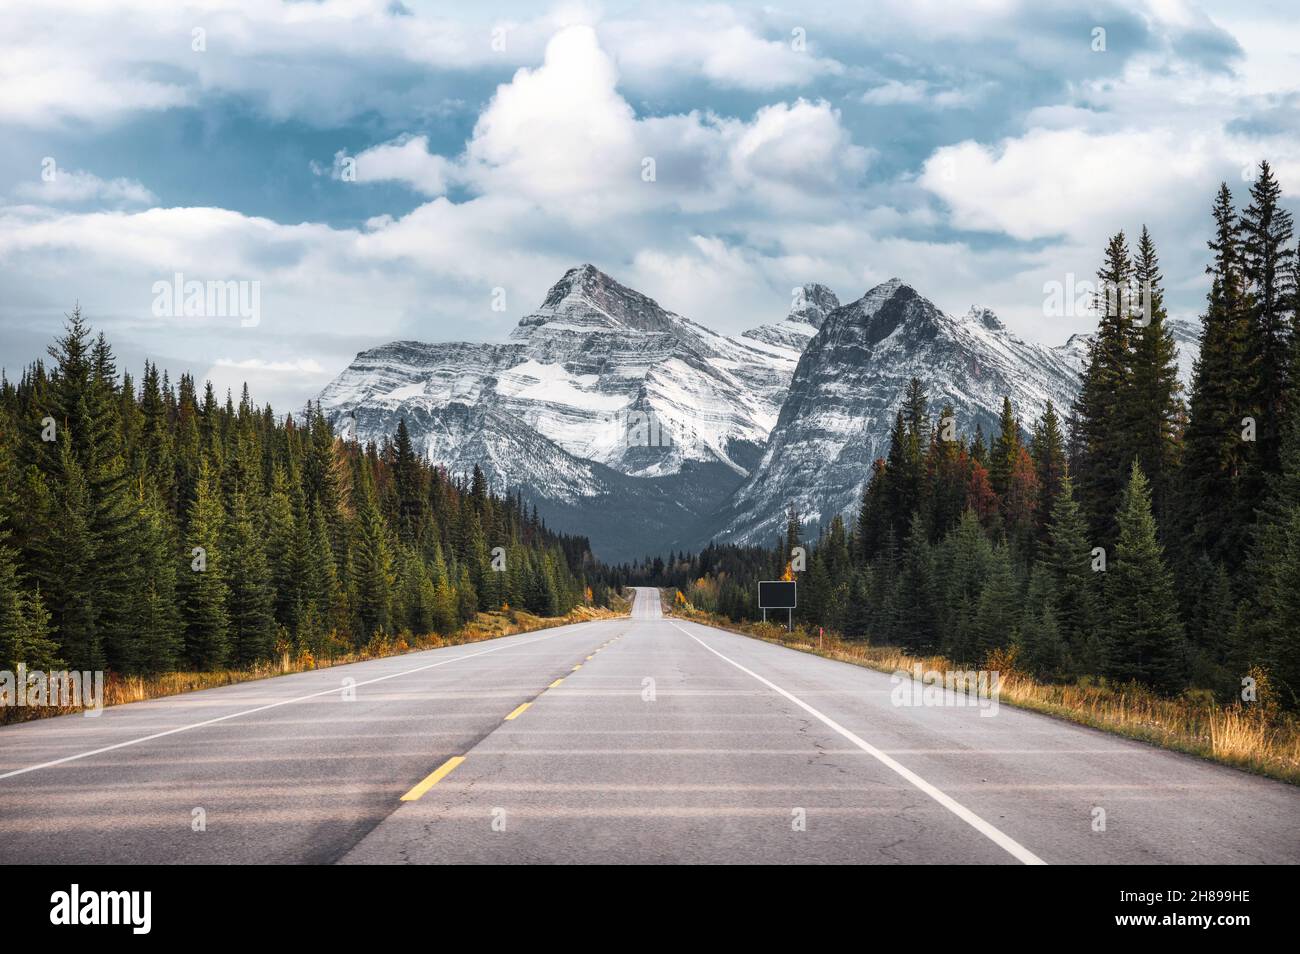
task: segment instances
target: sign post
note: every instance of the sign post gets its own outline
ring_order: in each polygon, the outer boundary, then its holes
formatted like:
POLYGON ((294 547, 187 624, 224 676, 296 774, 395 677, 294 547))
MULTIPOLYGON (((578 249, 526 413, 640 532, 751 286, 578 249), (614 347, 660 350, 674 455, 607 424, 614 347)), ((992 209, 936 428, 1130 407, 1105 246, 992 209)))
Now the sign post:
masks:
POLYGON ((763 618, 765 622, 767 609, 788 609, 788 629, 792 630, 793 609, 797 607, 797 600, 796 583, 792 581, 759 581, 759 605, 763 612, 763 618))

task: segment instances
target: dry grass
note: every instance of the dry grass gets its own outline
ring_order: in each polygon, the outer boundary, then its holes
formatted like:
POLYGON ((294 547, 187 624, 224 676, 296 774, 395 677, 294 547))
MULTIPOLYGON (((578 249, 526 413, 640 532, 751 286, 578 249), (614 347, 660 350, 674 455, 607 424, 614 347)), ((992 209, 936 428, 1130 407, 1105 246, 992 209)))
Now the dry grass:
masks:
MULTIPOLYGON (((1115 686, 1088 679, 1072 684, 1043 683, 1015 669, 1014 653, 1003 653, 986 661, 982 668, 999 671, 1002 702, 1300 785, 1300 721, 1271 704, 1267 674, 1254 671, 1260 703, 1219 706, 1206 694, 1191 692, 1175 698, 1162 697, 1134 684, 1115 686)), ((899 670, 911 671, 918 663, 926 670, 946 671, 965 668, 942 656, 912 657, 893 647, 876 646, 827 633, 818 646, 818 636, 797 627, 793 633, 776 624, 736 623, 689 608, 676 610, 683 617, 806 652, 890 673, 899 670)))
MULTIPOLYGON (((280 659, 246 668, 199 672, 177 672, 148 676, 124 676, 108 672, 104 685, 104 706, 112 706, 283 675, 448 646, 452 646, 592 620, 613 618, 627 614, 626 600, 616 600, 612 610, 582 606, 563 617, 539 617, 521 610, 482 613, 459 631, 450 635, 401 636, 375 639, 360 650, 334 653, 318 658, 306 651, 281 653, 280 659)), ((14 723, 79 711, 79 707, 57 707, 7 706, 0 709, 0 724, 14 723)))

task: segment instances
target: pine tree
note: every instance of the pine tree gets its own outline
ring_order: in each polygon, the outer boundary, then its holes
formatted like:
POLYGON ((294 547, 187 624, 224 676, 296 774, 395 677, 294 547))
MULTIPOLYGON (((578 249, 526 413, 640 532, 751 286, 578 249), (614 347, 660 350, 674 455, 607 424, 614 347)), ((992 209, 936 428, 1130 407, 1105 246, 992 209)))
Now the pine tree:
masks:
POLYGON ((885 520, 897 539, 905 537, 910 526, 912 516, 921 506, 924 474, 920 436, 908 422, 903 410, 898 410, 891 435, 889 452, 883 473, 882 502, 885 520))
POLYGON ((1012 547, 1015 558, 1026 565, 1032 561, 1038 529, 1036 508, 1039 496, 1036 472, 1028 451, 1021 445, 1009 475, 1007 488, 1002 504, 1006 538, 1012 547))
POLYGON ((1031 450, 1037 484, 1038 494, 1035 506, 1041 537, 1045 538, 1053 503, 1059 494, 1064 479, 1067 473, 1065 443, 1059 419, 1053 403, 1049 400, 1042 416, 1035 425, 1031 450))
POLYGON ((369 468, 363 465, 357 493, 359 498, 354 526, 354 578, 352 582, 355 595, 354 601, 357 620, 357 639, 364 642, 378 633, 391 633, 390 610, 391 606, 392 566, 390 551, 369 468))
POLYGON ((193 667, 200 670, 211 670, 226 665, 229 655, 229 619, 227 613, 228 592, 225 581, 221 539, 225 516, 217 485, 217 478, 208 460, 200 464, 195 500, 191 508, 188 523, 186 565, 181 574, 186 657, 193 667))
POLYGON ((1283 694, 1283 701, 1292 709, 1300 709, 1300 502, 1287 507, 1283 514, 1284 522, 1277 526, 1277 557, 1261 587, 1274 614, 1263 634, 1265 639, 1259 653, 1276 679, 1283 694))
POLYGON ((1010 550, 1007 546, 995 546, 990 556, 987 576, 981 589, 973 625, 973 646, 978 660, 984 660, 992 650, 1010 645, 1017 640, 1020 611, 1016 584, 1010 550))
POLYGON ((1020 624, 1018 645, 1020 650, 1017 662, 1035 677, 1054 681, 1062 679, 1068 670, 1065 641, 1061 633, 1056 610, 1058 600, 1052 573, 1045 563, 1036 564, 1031 574, 1027 595, 1020 624))
POLYGON ((1150 483, 1153 511, 1161 525, 1172 519, 1175 478, 1181 455, 1182 430, 1185 414, 1178 374, 1178 350, 1173 334, 1167 324, 1161 276, 1153 240, 1144 225, 1133 264, 1133 272, 1143 303, 1143 318, 1134 326, 1130 387, 1125 407, 1129 449, 1139 462, 1150 483))
POLYGON ((237 492, 223 534, 224 574, 227 590, 228 635, 235 664, 244 666, 270 658, 275 647, 276 635, 272 578, 260 534, 249 511, 246 492, 237 492))
POLYGON ((945 582, 942 605, 947 612, 941 629, 945 636, 945 650, 952 658, 963 661, 975 658, 979 652, 976 616, 992 558, 992 547, 974 511, 967 510, 956 530, 946 538, 941 548, 943 568, 940 573, 945 582))
POLYGON ((1134 461, 1117 518, 1119 534, 1113 565, 1108 569, 1106 592, 1108 615, 1105 651, 1106 674, 1117 681, 1133 680, 1167 692, 1182 686, 1186 668, 1186 649, 1182 624, 1178 617, 1172 579, 1158 542, 1148 483, 1138 463, 1134 461))
POLYGON ((1242 439, 1243 420, 1255 389, 1246 364, 1247 315, 1240 256, 1240 228, 1227 185, 1222 184, 1214 203, 1215 237, 1208 243, 1215 259, 1206 269, 1212 278, 1192 380, 1181 480, 1180 508, 1185 570, 1183 577, 1191 594, 1199 592, 1205 582, 1197 568, 1221 565, 1235 572, 1246 550, 1246 540, 1253 517, 1253 502, 1246 496, 1241 485, 1253 444, 1242 439), (1215 501, 1215 507, 1204 507, 1204 501, 1215 501))
POLYGON ((1053 505, 1048 531, 1049 543, 1041 558, 1051 573, 1055 603, 1055 615, 1069 657, 1087 671, 1094 671, 1100 656, 1098 644, 1100 616, 1098 573, 1093 568, 1093 549, 1088 540, 1086 523, 1073 494, 1073 481, 1066 474, 1053 505))
POLYGON ((1011 473, 1016 464, 1021 447, 1019 423, 1014 414, 1009 398, 1004 397, 999 424, 999 434, 994 438, 988 464, 990 482, 994 493, 1001 497, 1005 496, 1010 485, 1011 473))
POLYGON ((138 512, 138 525, 132 534, 135 556, 131 592, 135 598, 131 600, 132 613, 130 622, 133 638, 125 665, 128 672, 159 673, 175 670, 181 661, 184 647, 177 586, 178 563, 175 557, 176 532, 165 503, 155 491, 149 491, 138 512))
POLYGON ((1251 203, 1241 215, 1242 271, 1249 296, 1248 311, 1251 332, 1247 357, 1255 386, 1252 404, 1259 416, 1257 437, 1260 474, 1252 483, 1254 497, 1259 498, 1266 492, 1267 477, 1279 472, 1282 424, 1289 373, 1289 358, 1295 287, 1292 215, 1280 204, 1282 191, 1267 161, 1261 161, 1259 173, 1250 190, 1251 203))
POLYGON ((265 558, 269 573, 275 623, 292 634, 297 634, 301 616, 308 602, 306 594, 308 576, 306 564, 310 544, 304 536, 296 514, 288 477, 283 467, 274 467, 272 487, 266 514, 265 558))
POLYGON ((49 632, 49 616, 37 591, 26 588, 18 573, 18 552, 6 544, 4 535, 0 533, 0 666, 12 672, 22 663, 34 670, 53 670, 61 666, 56 645, 49 632))
POLYGON ((925 494, 925 510, 930 542, 937 543, 956 526, 966 505, 966 495, 969 476, 969 460, 961 440, 946 439, 942 421, 955 422, 955 413, 951 404, 945 404, 941 412, 941 427, 935 431, 926 460, 928 489, 925 494))
POLYGON ((1105 547, 1116 537, 1115 515, 1124 487, 1124 473, 1132 459, 1127 432, 1117 424, 1125 419, 1125 403, 1130 397, 1129 379, 1133 328, 1128 295, 1132 278, 1132 265, 1125 236, 1121 231, 1109 240, 1102 266, 1097 275, 1100 290, 1096 302, 1099 318, 1098 329, 1089 350, 1081 388, 1073 410, 1075 432, 1072 437, 1077 459, 1070 462, 1075 477, 1080 503, 1089 521, 1092 537, 1105 547))
POLYGON ((28 495, 41 519, 31 531, 40 540, 30 559, 51 616, 51 624, 58 637, 60 654, 71 667, 80 670, 103 670, 107 664, 97 596, 95 562, 99 553, 92 528, 94 504, 80 464, 72 450, 69 430, 65 430, 60 438, 57 469, 46 482, 33 473, 28 495))
POLYGON ((899 598, 896 640, 906 651, 919 654, 933 651, 937 645, 935 570, 927 533, 922 517, 918 513, 913 518, 904 546, 903 563, 899 579, 899 598))
MULTIPOLYGON (((1242 601, 1239 637, 1242 665, 1260 661, 1270 667, 1288 695, 1288 704, 1300 704, 1300 617, 1296 594, 1292 589, 1297 583, 1297 562, 1300 558, 1300 444, 1300 414, 1288 414, 1283 433, 1279 472, 1270 480, 1268 495, 1259 509, 1244 576, 1249 582, 1250 598, 1242 601)), ((1300 406, 1300 380, 1292 379, 1291 406, 1300 406)), ((1295 342, 1296 360, 1300 360, 1300 337, 1295 342)))

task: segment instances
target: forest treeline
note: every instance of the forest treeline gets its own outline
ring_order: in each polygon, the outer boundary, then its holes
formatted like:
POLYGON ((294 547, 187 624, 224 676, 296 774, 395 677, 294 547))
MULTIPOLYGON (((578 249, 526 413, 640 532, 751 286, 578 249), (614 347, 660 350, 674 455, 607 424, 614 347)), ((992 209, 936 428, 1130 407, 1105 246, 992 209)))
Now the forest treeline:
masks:
MULTIPOLYGON (((994 650, 1016 649, 1017 665, 1043 679, 1070 680, 1085 676, 1138 682, 1170 694, 1189 686, 1214 690, 1223 699, 1240 696, 1247 673, 1265 671, 1289 706, 1300 698, 1300 343, 1294 234, 1273 170, 1263 162, 1240 212, 1226 183, 1214 199, 1208 295, 1190 393, 1178 382, 1176 346, 1167 322, 1156 245, 1145 226, 1132 250, 1123 232, 1108 241, 1098 273, 1099 289, 1138 288, 1143 308, 1113 307, 1123 296, 1098 297, 1099 321, 1074 407, 1047 411, 1026 427, 1006 400, 997 434, 957 433, 951 407, 931 408, 923 382, 913 379, 893 426, 887 457, 874 462, 855 522, 836 517, 807 544, 807 569, 799 574, 799 621, 918 653, 938 652, 963 662, 981 662, 994 650)), ((773 548, 722 546, 633 566, 628 579, 677 586, 696 607, 741 620, 758 618, 756 583, 785 573, 805 528, 792 510, 786 534, 773 548)))
POLYGON ((240 402, 219 402, 209 381, 200 396, 194 378, 184 374, 176 385, 150 363, 138 383, 119 371, 104 335, 93 336, 78 308, 50 350, 51 363, 35 362, 16 382, 0 381, 0 668, 108 670, 128 674, 244 667, 289 651, 331 656, 357 650, 375 639, 452 633, 482 610, 518 607, 543 616, 562 615, 583 601, 607 606, 610 591, 596 570, 586 539, 551 533, 519 497, 490 494, 481 471, 459 480, 425 462, 413 447, 404 424, 380 445, 342 441, 315 405, 297 419, 253 406, 245 386, 240 402))

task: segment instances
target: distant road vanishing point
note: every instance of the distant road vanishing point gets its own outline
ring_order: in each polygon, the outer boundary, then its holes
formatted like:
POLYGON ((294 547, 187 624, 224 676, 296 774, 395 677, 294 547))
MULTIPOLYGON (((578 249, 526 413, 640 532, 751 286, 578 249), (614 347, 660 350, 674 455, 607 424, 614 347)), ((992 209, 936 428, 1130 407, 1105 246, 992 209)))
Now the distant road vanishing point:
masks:
POLYGON ((93 718, 72 715, 0 728, 0 863, 1217 863, 1300 863, 1300 792, 1297 788, 1004 705, 990 718, 974 707, 906 707, 893 704, 891 676, 661 615, 657 590, 639 589, 631 615, 114 707, 93 718))

